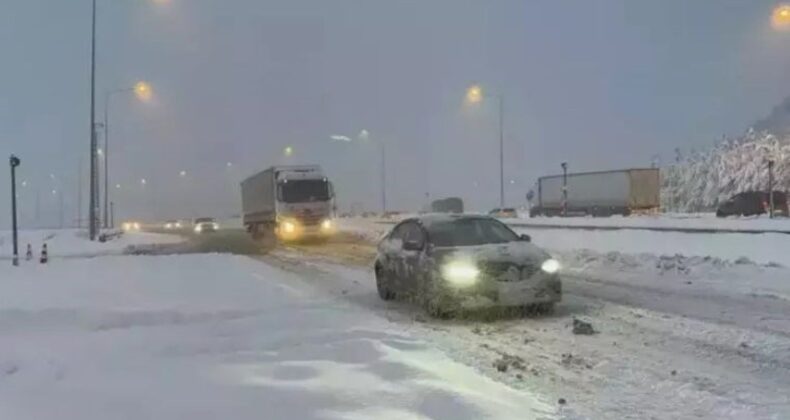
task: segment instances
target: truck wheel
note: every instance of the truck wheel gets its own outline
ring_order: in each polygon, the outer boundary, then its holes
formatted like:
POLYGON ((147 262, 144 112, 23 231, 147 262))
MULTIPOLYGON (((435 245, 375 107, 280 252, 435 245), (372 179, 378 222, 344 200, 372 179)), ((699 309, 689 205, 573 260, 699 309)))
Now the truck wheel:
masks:
POLYGON ((377 267, 375 271, 376 284, 378 293, 381 299, 387 301, 392 300, 396 297, 394 292, 390 289, 391 285, 384 271, 381 267, 377 267))

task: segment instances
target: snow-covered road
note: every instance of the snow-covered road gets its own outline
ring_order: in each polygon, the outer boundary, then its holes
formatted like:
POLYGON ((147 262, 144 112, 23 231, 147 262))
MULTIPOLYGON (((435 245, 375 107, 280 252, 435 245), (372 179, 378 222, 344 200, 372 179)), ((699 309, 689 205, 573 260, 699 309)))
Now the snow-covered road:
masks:
POLYGON ((728 269, 703 273, 651 272, 645 268, 629 272, 600 269, 575 272, 565 279, 566 298, 553 316, 507 319, 488 322, 470 320, 440 321, 423 318, 419 309, 408 304, 379 301, 368 267, 350 267, 347 255, 315 251, 307 247, 294 247, 261 257, 314 282, 324 292, 366 308, 404 326, 462 362, 499 381, 546 396, 551 400, 567 400, 563 413, 570 418, 715 418, 785 418, 790 412, 790 313, 790 300, 784 298, 780 282, 788 276, 787 271, 751 272, 756 282, 763 280, 764 284, 729 288, 723 275, 737 276, 728 269), (590 337, 571 334, 571 326, 574 317, 590 322, 599 333, 590 337), (494 366, 504 361, 511 366, 503 373, 494 366), (588 274, 607 275, 602 278, 588 274))
POLYGON ((167 256, 107 256, 89 259, 56 259, 48 266, 28 264, 19 269, 0 267, 0 418, 241 418, 254 418, 264 412, 271 418, 658 418, 736 418, 781 419, 790 417, 790 269, 711 257, 668 256, 574 249, 554 251, 563 262, 565 298, 553 315, 534 317, 509 316, 486 321, 471 319, 435 321, 407 302, 383 302, 377 296, 370 272, 371 240, 379 235, 379 227, 358 225, 328 244, 262 249, 240 231, 229 230, 180 244, 136 248, 136 253, 175 254, 167 256), (574 318, 590 322, 597 333, 588 337, 571 333, 574 318), (211 252, 232 252, 252 255, 244 257, 211 252))
POLYGON ((518 418, 552 418, 557 409, 529 392, 515 390, 449 358, 421 335, 351 302, 312 286, 318 279, 296 274, 247 257, 213 254, 167 256, 108 256, 96 258, 56 260, 47 265, 27 264, 18 269, 0 265, 0 416, 4 419, 244 419, 277 418, 287 419, 518 418))

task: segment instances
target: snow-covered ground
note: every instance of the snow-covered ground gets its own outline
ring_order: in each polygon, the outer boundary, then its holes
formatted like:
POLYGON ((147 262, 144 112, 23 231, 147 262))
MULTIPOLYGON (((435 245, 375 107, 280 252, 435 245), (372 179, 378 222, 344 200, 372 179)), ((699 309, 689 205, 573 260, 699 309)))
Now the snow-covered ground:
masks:
POLYGON ((53 260, 49 265, 0 266, 0 419, 250 419, 271 418, 294 419, 402 419, 553 418, 557 407, 528 392, 516 390, 452 360, 407 326, 392 322, 353 303, 310 286, 314 279, 297 275, 245 257, 214 254, 157 257, 127 256, 53 260))
POLYGON ((671 256, 678 255, 716 258, 733 262, 740 259, 744 262, 743 258, 762 264, 779 264, 790 267, 790 235, 783 234, 701 233, 663 232, 639 230, 588 230, 566 229, 543 229, 514 227, 517 232, 529 234, 535 243, 552 251, 566 252, 576 250, 590 250, 601 253, 616 252, 626 254, 650 254, 654 256, 671 256))
MULTIPOLYGON (((565 414, 603 418, 789 418, 790 409, 790 339, 790 268, 761 265, 742 259, 662 255, 660 246, 682 243, 682 238, 661 238, 662 232, 646 232, 649 253, 603 252, 588 250, 583 230, 537 230, 562 237, 569 233, 565 248, 552 250, 563 263, 564 298, 555 316, 484 323, 466 321, 414 323, 413 327, 460 361, 512 386, 540 392, 569 401, 565 414), (599 333, 591 337, 574 336, 569 330, 574 317, 589 321, 599 333), (493 366, 503 360, 510 364, 507 372, 500 372, 493 366)), ((306 247, 289 252, 279 251, 275 256, 292 262, 293 269, 313 278, 330 292, 377 311, 385 311, 390 318, 408 324, 409 312, 405 315, 378 301, 368 264, 355 269, 344 265, 351 260, 340 254, 343 265, 331 264, 331 252, 312 252, 306 247), (303 266, 311 265, 319 274, 312 273, 303 266)), ((372 238, 381 232, 381 225, 369 223, 355 225, 359 237, 366 228, 372 238)), ((715 243, 722 234, 695 234, 712 245, 703 251, 716 254, 715 243)), ((743 235, 746 239, 762 235, 743 235)))
MULTIPOLYGON (((83 230, 69 229, 48 229, 44 230, 23 230, 19 232, 19 248, 20 258, 24 260, 27 244, 31 245, 35 257, 40 254, 43 244, 47 244, 49 256, 54 258, 61 257, 76 257, 121 254, 128 246, 156 244, 175 243, 183 240, 180 236, 140 232, 126 233, 117 238, 106 242, 90 241, 87 236, 87 232, 83 230)), ((12 232, 8 231, 0 231, 0 259, 10 259, 13 254, 12 232)))
POLYGON ((666 229, 715 230, 736 231, 740 230, 751 231, 761 230, 790 232, 790 218, 779 218, 771 219, 766 216, 762 216, 735 218, 718 218, 712 213, 686 214, 671 214, 647 215, 625 217, 615 216, 603 218, 585 217, 544 217, 509 219, 501 219, 507 223, 513 225, 553 226, 620 228, 644 229, 649 228, 666 229))

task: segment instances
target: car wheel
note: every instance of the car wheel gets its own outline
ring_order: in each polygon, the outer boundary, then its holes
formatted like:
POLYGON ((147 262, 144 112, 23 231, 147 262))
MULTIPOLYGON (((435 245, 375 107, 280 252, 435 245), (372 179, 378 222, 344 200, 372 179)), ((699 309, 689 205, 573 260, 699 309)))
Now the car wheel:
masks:
POLYGON ((395 299, 395 293, 391 289, 391 284, 387 278, 386 272, 381 267, 377 267, 375 271, 376 282, 378 294, 381 299, 387 301, 395 299))

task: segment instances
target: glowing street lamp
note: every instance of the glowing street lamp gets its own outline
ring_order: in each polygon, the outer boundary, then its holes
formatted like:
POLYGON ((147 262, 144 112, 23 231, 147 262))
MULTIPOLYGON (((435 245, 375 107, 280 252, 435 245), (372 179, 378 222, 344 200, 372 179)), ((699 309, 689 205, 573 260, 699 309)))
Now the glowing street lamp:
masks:
MULTIPOLYGON (((104 215, 103 222, 104 228, 110 228, 109 189, 110 182, 109 179, 109 108, 110 100, 113 94, 128 92, 134 92, 135 96, 141 101, 146 102, 150 100, 152 96, 152 88, 150 84, 144 81, 138 81, 133 87, 105 91, 104 114, 104 156, 104 188, 105 192, 104 197, 104 215)), ((100 149, 98 153, 100 157, 102 153, 100 149)))
POLYGON ((294 147, 288 146, 284 148, 283 152, 284 156, 288 157, 292 156, 294 151, 293 148, 294 147))
POLYGON ((500 171, 500 208, 504 208, 505 204, 504 183, 504 99, 502 94, 497 95, 486 94, 481 86, 477 84, 474 84, 467 89, 466 96, 466 102, 469 104, 480 104, 485 97, 491 97, 497 99, 499 107, 498 111, 499 132, 499 149, 500 171))
POLYGON ((183 178, 184 177, 186 177, 187 173, 185 170, 181 170, 183 171, 180 171, 179 176, 183 178))
POLYGON ((467 90, 466 96, 466 100, 468 103, 473 104, 481 102, 483 98, 483 91, 480 85, 471 85, 467 90))
POLYGON ((786 30, 790 29, 790 4, 780 4, 773 10, 771 18, 771 23, 773 28, 777 30, 786 30))
POLYGON ((147 101, 151 99, 152 95, 152 89, 150 84, 144 81, 138 81, 133 88, 133 90, 138 99, 143 101, 147 101))

